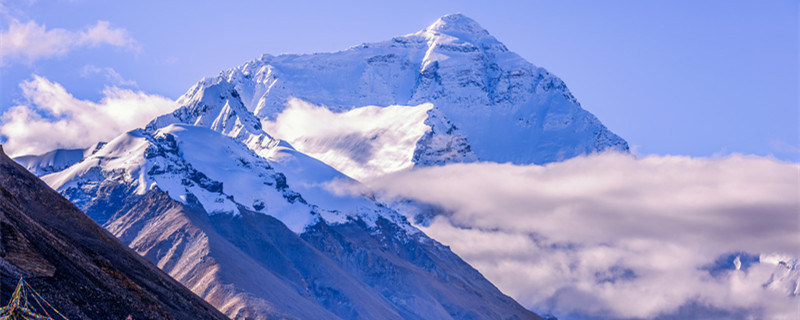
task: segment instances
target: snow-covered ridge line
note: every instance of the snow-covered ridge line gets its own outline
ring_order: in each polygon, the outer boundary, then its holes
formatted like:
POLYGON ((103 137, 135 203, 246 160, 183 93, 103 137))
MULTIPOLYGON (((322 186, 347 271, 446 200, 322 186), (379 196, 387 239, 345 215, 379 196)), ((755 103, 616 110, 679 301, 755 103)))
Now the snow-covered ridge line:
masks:
POLYGON ((39 155, 27 155, 14 158, 14 160, 36 176, 43 176, 43 175, 63 170, 91 155, 102 147, 106 143, 102 142, 97 142, 93 146, 83 149, 58 149, 39 155))
MULTIPOLYGON (((60 192, 67 195, 79 206, 89 204, 104 188, 121 187, 131 193, 141 195, 154 188, 167 192, 173 199, 188 205, 198 205, 210 214, 238 214, 241 209, 267 214, 276 217, 298 234, 308 226, 322 220, 333 224, 346 222, 350 219, 360 219, 373 226, 379 215, 392 221, 403 222, 402 217, 388 209, 381 209, 372 201, 359 197, 334 196, 323 189, 328 180, 350 179, 322 163, 286 147, 274 147, 275 159, 270 163, 241 142, 205 128, 183 124, 173 124, 152 132, 136 130, 121 135, 82 161, 61 172, 44 176, 43 180, 60 192), (288 173, 276 171, 275 166, 288 173), (364 215, 365 209, 373 214, 364 215), (295 185, 302 193, 295 191, 295 185)), ((405 223, 409 231, 416 232, 411 226, 405 223)))

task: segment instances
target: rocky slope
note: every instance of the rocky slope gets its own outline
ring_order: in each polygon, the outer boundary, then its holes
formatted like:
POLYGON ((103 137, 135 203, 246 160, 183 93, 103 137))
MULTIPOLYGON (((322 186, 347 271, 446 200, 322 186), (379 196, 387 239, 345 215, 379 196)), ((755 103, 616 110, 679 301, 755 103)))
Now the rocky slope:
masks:
POLYGON ((135 319, 227 319, 224 315, 120 242, 60 195, 6 156, 0 147, 0 275, 0 300, 7 301, 19 278, 23 277, 48 301, 69 319, 123 319, 130 314, 135 319))

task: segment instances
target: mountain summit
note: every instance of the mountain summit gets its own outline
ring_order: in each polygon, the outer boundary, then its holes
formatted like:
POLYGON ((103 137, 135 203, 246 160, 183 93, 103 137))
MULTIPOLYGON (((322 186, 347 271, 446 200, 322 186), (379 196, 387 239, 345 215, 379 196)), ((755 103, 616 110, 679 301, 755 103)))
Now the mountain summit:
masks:
POLYGON ((431 25, 423 30, 422 32, 429 33, 433 35, 441 34, 445 34, 463 39, 476 40, 486 37, 491 37, 494 41, 494 38, 490 36, 488 31, 482 28, 477 22, 472 19, 467 17, 460 13, 444 15, 431 25))
MULTIPOLYGON (((421 31, 381 42, 364 44, 333 53, 268 55, 223 72, 219 76, 201 81, 178 101, 183 107, 175 111, 173 118, 190 124, 202 118, 217 119, 227 100, 213 93, 213 100, 198 94, 202 89, 220 85, 231 86, 241 104, 263 123, 269 134, 355 178, 384 174, 412 166, 438 165, 455 162, 488 161, 521 164, 543 164, 603 150, 629 151, 627 143, 609 130, 593 115, 582 108, 562 80, 510 51, 476 22, 460 13, 442 17, 421 31), (388 159, 379 142, 402 140, 414 140, 410 144, 396 148, 388 159), (334 113, 326 120, 313 108, 296 108, 303 103, 319 107, 334 113), (426 105, 427 116, 417 117, 411 108, 426 105), (365 132, 363 124, 389 118, 373 129, 365 132), (421 134, 403 129, 413 126, 425 127, 421 134), (326 130, 323 135, 318 128, 329 126, 336 122, 336 130, 326 130), (216 106, 206 103, 215 101, 216 106)), ((167 122, 161 121, 154 126, 162 126, 167 122)))

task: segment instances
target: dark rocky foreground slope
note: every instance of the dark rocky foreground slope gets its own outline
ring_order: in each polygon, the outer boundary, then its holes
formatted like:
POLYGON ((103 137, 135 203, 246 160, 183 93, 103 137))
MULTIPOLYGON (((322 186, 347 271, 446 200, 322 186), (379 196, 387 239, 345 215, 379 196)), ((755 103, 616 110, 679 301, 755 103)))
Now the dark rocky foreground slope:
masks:
POLYGON ((22 276, 50 303, 69 319, 125 319, 129 314, 134 319, 228 319, 224 315, 127 247, 103 229, 68 201, 26 170, 7 157, 0 146, 0 298, 4 304, 9 298, 18 280, 22 276))

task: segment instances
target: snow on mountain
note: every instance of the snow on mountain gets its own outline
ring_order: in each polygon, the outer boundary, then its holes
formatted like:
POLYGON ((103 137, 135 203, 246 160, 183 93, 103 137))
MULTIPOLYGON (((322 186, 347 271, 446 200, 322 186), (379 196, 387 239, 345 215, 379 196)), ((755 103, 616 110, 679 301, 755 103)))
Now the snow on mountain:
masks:
POLYGON ((83 149, 58 149, 39 155, 27 155, 14 158, 15 161, 24 167, 30 172, 37 176, 42 176, 51 173, 60 171, 80 161, 97 151, 105 143, 99 142, 91 147, 83 149))
MULTIPOLYGON (((347 118, 358 112, 364 119, 374 115, 375 124, 388 125, 381 117, 391 114, 398 123, 423 123, 429 127, 429 132, 419 137, 411 162, 418 165, 433 165, 454 162, 484 161, 543 164, 603 150, 628 151, 627 143, 607 129, 597 118, 582 108, 561 80, 510 51, 474 21, 460 14, 446 15, 424 30, 382 42, 360 45, 334 53, 268 55, 223 72, 217 77, 201 81, 179 100, 183 107, 174 113, 185 123, 203 122, 199 118, 218 119, 223 118, 218 107, 204 109, 195 107, 218 98, 216 91, 205 91, 216 86, 232 87, 245 109, 264 121, 270 122, 281 117, 286 112, 297 115, 290 102, 295 98, 326 108, 347 118), (417 113, 374 112, 374 107, 417 106, 429 103, 433 105, 428 119, 421 119, 417 113), (446 127, 434 127, 432 123, 448 123, 446 127)), ((325 141, 311 135, 310 125, 302 125, 294 129, 284 128, 278 138, 285 139, 300 151, 309 154, 348 153, 350 160, 339 157, 323 157, 325 162, 351 176, 362 176, 369 172, 382 173, 403 169, 405 165, 374 171, 374 163, 393 163, 382 153, 372 153, 364 149, 366 139, 329 139, 325 141)), ((392 133, 405 127, 388 127, 383 131, 386 137, 403 133, 392 133)), ((350 131, 362 131, 363 121, 352 121, 350 131)))
MULTIPOLYGON (((301 194, 288 188, 286 175, 275 171, 269 162, 256 154, 246 146, 216 132, 200 127, 183 124, 173 124, 149 134, 142 130, 135 130, 119 136, 95 153, 77 164, 61 172, 44 176, 43 180, 57 190, 69 195, 71 200, 77 204, 90 206, 106 184, 123 184, 126 190, 136 195, 143 195, 149 190, 155 188, 166 192, 175 200, 184 204, 197 203, 209 214, 238 214, 240 208, 271 215, 279 219, 295 232, 300 233, 309 225, 322 218, 329 222, 344 222, 345 217, 340 215, 338 210, 356 212, 360 206, 368 206, 371 212, 381 212, 373 203, 364 199, 340 196, 333 200, 312 205, 306 202, 301 194)), ((319 179, 319 172, 328 169, 329 173, 320 177, 347 178, 321 163, 313 165, 308 157, 282 147, 283 162, 300 162, 307 173, 299 173, 296 168, 292 177, 302 186, 302 181, 311 177, 319 179)), ((93 216, 98 221, 105 222, 105 217, 93 216)), ((375 221, 373 217, 365 221, 375 221)))
POLYGON ((800 259, 790 256, 774 254, 764 254, 759 257, 759 262, 775 266, 775 270, 771 275, 769 280, 764 285, 764 287, 783 292, 790 296, 800 296, 800 259))
MULTIPOLYGON (((404 216, 367 196, 341 195, 330 190, 329 185, 419 166, 439 165, 454 162, 488 161, 541 164, 608 149, 627 151, 627 143, 606 129, 592 114, 583 110, 561 80, 513 53, 472 20, 461 15, 447 15, 424 30, 384 42, 361 45, 337 52, 307 55, 265 56, 198 83, 177 101, 181 107, 150 122, 145 128, 124 133, 90 154, 73 155, 44 172, 44 180, 131 247, 232 318, 404 318, 408 319, 487 318, 539 318, 506 296, 448 249, 410 225, 404 216)), ((44 156, 30 162, 49 164, 44 156)))
POLYGON ((402 215, 366 197, 337 194, 327 188, 331 182, 357 182, 320 161, 299 152, 284 144, 277 144, 269 149, 270 161, 250 149, 240 134, 226 134, 199 126, 175 123, 162 128, 139 129, 121 135, 81 161, 62 171, 46 175, 43 179, 127 244, 232 318, 343 318, 347 319, 396 318, 538 318, 498 290, 448 249, 410 225, 402 215))
POLYGON ((183 123, 211 129, 245 143, 249 148, 257 152, 267 152, 263 155, 268 154, 269 150, 281 143, 262 130, 262 126, 260 122, 243 104, 237 91, 232 85, 225 83, 212 83, 208 81, 202 81, 190 89, 185 95, 178 99, 178 104, 182 106, 171 113, 157 117, 146 126, 146 131, 153 131, 177 123, 183 123))

